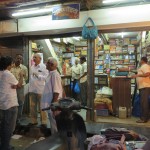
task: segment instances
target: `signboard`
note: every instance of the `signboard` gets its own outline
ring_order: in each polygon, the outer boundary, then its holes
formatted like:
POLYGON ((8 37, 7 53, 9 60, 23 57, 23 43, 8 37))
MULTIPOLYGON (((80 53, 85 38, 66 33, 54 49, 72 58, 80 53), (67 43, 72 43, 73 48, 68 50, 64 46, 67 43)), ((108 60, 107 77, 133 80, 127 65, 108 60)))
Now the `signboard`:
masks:
POLYGON ((57 20, 72 19, 77 19, 79 18, 79 14, 80 6, 79 4, 70 4, 66 5, 62 5, 53 7, 52 16, 52 20, 57 20))

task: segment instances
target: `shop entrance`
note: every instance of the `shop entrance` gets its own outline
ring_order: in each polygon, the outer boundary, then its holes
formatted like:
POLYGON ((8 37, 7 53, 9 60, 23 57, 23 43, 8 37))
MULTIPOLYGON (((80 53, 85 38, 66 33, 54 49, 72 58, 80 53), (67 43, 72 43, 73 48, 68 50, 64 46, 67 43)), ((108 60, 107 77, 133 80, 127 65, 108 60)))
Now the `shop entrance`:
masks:
MULTIPOLYGON (((95 69, 93 70, 94 74, 94 87, 95 98, 94 102, 95 118, 95 122, 100 122, 115 123, 121 123, 125 124, 130 122, 131 124, 136 125, 136 117, 139 117, 139 112, 138 112, 134 112, 138 114, 133 114, 133 110, 136 111, 136 107, 141 107, 134 104, 135 99, 138 97, 138 92, 136 87, 136 83, 135 79, 131 79, 130 76, 136 73, 136 70, 139 65, 139 61, 142 56, 147 56, 149 61, 149 54, 148 41, 149 32, 140 32, 126 32, 108 33, 100 34, 98 38, 95 41, 94 57, 94 61, 95 69), (98 93, 102 91, 107 92, 101 95, 98 93), (110 92, 112 89, 113 93, 110 92)), ((45 63, 47 58, 52 56, 57 58, 59 62, 58 70, 62 76, 64 86, 67 96, 72 96, 71 83, 72 85, 71 68, 74 63, 75 57, 85 56, 87 59, 87 53, 88 45, 87 40, 83 40, 80 36, 76 37, 58 38, 43 39, 39 40, 30 40, 31 46, 31 57, 33 53, 42 53, 43 57, 43 63, 45 63)), ((86 114, 84 111, 84 117, 86 114)))
MULTIPOLYGON (((137 31, 135 32, 127 32, 107 33, 99 34, 99 37, 95 40, 94 59, 95 69, 93 70, 94 74, 94 87, 95 97, 98 90, 104 87, 109 87, 114 90, 114 94, 110 96, 110 102, 112 102, 112 114, 110 114, 106 105, 102 104, 94 107, 95 111, 95 122, 106 122, 110 123, 113 122, 126 124, 130 123, 137 126, 136 119, 132 117, 132 113, 135 108, 134 105, 135 98, 138 97, 136 88, 135 79, 130 79, 130 76, 136 72, 136 68, 138 67, 141 56, 146 56, 148 59, 148 64, 150 60, 149 53, 150 53, 149 44, 149 31, 137 31), (119 119, 119 111, 124 112, 125 114, 125 119, 119 119), (119 78, 119 80, 112 78, 115 77, 119 77, 122 76, 128 76, 129 78, 125 80, 119 78), (99 110, 100 107, 103 110, 99 110)), ((74 62, 74 57, 78 57, 85 56, 87 59, 87 54, 88 44, 87 40, 83 40, 80 36, 69 37, 65 36, 68 38, 61 37, 44 39, 44 38, 39 39, 35 38, 30 38, 29 47, 29 64, 27 61, 28 57, 28 53, 24 49, 22 44, 23 38, 12 38, 17 40, 12 42, 11 38, 7 38, 1 39, 1 50, 0 52, 1 56, 7 55, 11 55, 15 58, 15 54, 22 53, 24 57, 24 64, 30 67, 32 63, 32 53, 42 53, 43 59, 43 63, 45 63, 48 57, 57 57, 59 62, 59 67, 58 69, 62 75, 63 82, 64 86, 67 96, 72 96, 71 85, 71 67, 74 62)), ((24 106, 24 113, 29 115, 29 103, 27 99, 24 106)), ((84 117, 86 121, 86 113, 84 113, 84 117)), ((136 115, 138 117, 139 113, 138 111, 136 115)), ((147 122, 144 126, 148 126, 147 122)), ((135 107, 139 107, 139 105, 135 107)))

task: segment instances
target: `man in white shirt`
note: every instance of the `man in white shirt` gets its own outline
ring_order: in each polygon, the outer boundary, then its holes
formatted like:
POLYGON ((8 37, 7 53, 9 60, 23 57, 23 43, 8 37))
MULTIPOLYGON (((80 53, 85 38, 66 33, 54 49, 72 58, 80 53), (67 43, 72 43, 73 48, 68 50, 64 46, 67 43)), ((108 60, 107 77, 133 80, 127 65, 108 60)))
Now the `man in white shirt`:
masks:
POLYGON ((82 67, 79 63, 80 59, 79 58, 75 58, 75 64, 71 67, 72 79, 73 82, 72 93, 73 98, 77 100, 78 98, 78 93, 75 92, 74 89, 78 79, 79 79, 80 75, 81 75, 82 67))
MULTIPOLYGON (((41 97, 43 93, 44 88, 46 79, 48 75, 48 71, 43 63, 41 63, 41 55, 39 53, 35 53, 33 57, 33 60, 35 64, 31 66, 30 75, 29 85, 29 89, 30 95, 29 93, 30 105, 30 111, 31 119, 31 123, 28 124, 31 125, 37 125, 38 123, 37 119, 38 113, 37 109, 40 108, 41 98, 41 97)), ((40 110, 41 122, 41 126, 46 127, 47 123, 47 116, 46 112, 41 111, 41 108, 40 110)))
MULTIPOLYGON (((57 102, 61 97, 62 99, 63 94, 63 90, 62 86, 61 77, 57 70, 57 66, 58 64, 56 59, 52 57, 50 57, 47 62, 46 67, 49 71, 49 75, 46 80, 46 83, 44 89, 43 96, 42 94, 41 106, 42 110, 44 108, 46 108, 50 106, 52 102, 57 102)), ((51 112, 53 111, 49 110, 48 113, 49 118, 51 127, 51 133, 53 134, 57 132, 57 127, 55 118, 56 112, 51 112)))
POLYGON ((132 78, 136 78, 137 82, 137 86, 139 90, 141 102, 141 116, 140 120, 137 121, 137 123, 144 123, 148 121, 149 119, 150 106, 149 102, 150 94, 150 66, 146 63, 148 62, 146 57, 142 57, 140 63, 141 67, 138 70, 138 74, 137 74, 133 76, 132 77, 132 78))
POLYGON ((12 66, 13 59, 11 57, 7 56, 5 57, 1 57, 0 60, 0 150, 12 150, 13 148, 10 144, 11 137, 15 129, 17 116, 18 110, 18 103, 16 89, 17 88, 21 86, 22 86, 23 80, 23 76, 22 72, 20 72, 19 76, 19 82, 10 71, 10 70, 12 66))
POLYGON ((20 77, 20 72, 23 72, 23 83, 21 87, 16 89, 17 91, 17 96, 19 105, 18 108, 18 112, 17 123, 21 124, 20 123, 20 120, 22 116, 23 107, 25 99, 24 91, 24 87, 28 78, 28 71, 27 67, 22 64, 23 58, 21 54, 17 54, 16 57, 15 62, 12 67, 10 71, 11 71, 11 73, 15 76, 18 81, 19 81, 20 77))
POLYGON ((80 96, 82 105, 87 105, 87 66, 86 59, 83 55, 81 58, 80 56, 80 61, 82 68, 81 74, 79 79, 77 80, 80 80, 80 96))

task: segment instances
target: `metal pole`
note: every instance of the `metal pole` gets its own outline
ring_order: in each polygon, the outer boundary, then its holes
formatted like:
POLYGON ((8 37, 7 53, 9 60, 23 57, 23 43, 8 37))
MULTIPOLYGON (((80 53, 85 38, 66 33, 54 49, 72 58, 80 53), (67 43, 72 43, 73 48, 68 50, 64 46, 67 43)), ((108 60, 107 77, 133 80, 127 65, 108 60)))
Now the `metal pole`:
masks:
POLYGON ((89 121, 94 121, 94 88, 95 90, 94 83, 94 69, 95 71, 94 65, 95 49, 95 40, 88 40, 87 58, 87 67, 88 71, 87 76, 87 102, 88 106, 92 108, 92 111, 89 111, 88 109, 87 113, 86 118, 87 116, 86 120, 89 121))

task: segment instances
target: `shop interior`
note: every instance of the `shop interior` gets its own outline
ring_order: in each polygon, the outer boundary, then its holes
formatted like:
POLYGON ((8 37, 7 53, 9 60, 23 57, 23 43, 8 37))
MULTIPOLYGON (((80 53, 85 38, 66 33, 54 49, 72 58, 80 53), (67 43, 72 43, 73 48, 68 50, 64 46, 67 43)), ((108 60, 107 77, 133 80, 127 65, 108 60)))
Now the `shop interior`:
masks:
MULTIPOLYGON (((142 56, 147 56, 150 63, 150 31, 123 32, 109 33, 99 34, 99 37, 95 40, 94 57, 94 86, 93 93, 94 91, 94 122, 87 122, 86 118, 87 116, 87 111, 82 109, 79 113, 83 118, 85 122, 88 132, 97 134, 101 130, 105 128, 113 127, 124 128, 128 128, 149 137, 149 129, 150 125, 149 122, 143 124, 137 124, 136 121, 139 117, 139 100, 137 95, 138 91, 136 88, 136 83, 135 79, 130 79, 131 75, 136 73, 136 69, 139 65, 139 61, 142 56), (126 79, 122 78, 122 77, 126 76, 126 79)), ((22 37, 18 37, 6 38, 0 39, 0 47, 1 49, 0 56, 4 56, 8 55, 15 58, 16 54, 23 54, 24 58, 23 62, 29 69, 33 62, 32 57, 34 53, 40 53, 43 57, 43 63, 46 63, 48 57, 56 57, 59 63, 58 70, 61 74, 64 88, 67 96, 72 97, 71 87, 70 85, 72 80, 71 77, 71 69, 70 69, 74 62, 74 57, 79 57, 84 56, 87 58, 91 57, 87 57, 88 41, 84 39, 80 36, 65 36, 67 37, 55 38, 34 38, 30 37, 30 40, 26 42, 29 51, 24 50, 24 40, 22 37)), ((28 92, 28 87, 26 90, 26 97, 23 114, 25 117, 29 118, 30 112, 28 92)), ((22 122, 26 124, 27 120, 25 118, 22 122)), ((14 139, 14 143, 16 142, 14 139)))
MULTIPOLYGON (((128 122, 134 125, 136 124, 136 120, 139 115, 139 103, 137 95, 138 91, 136 88, 136 83, 135 79, 130 79, 131 75, 136 73, 136 69, 139 65, 139 61, 142 56, 147 56, 150 63, 150 49, 149 45, 150 37, 150 31, 126 32, 109 33, 99 34, 99 37, 95 40, 94 57, 94 65, 95 69, 93 70, 94 76, 94 111, 95 113, 94 118, 95 122, 105 122, 111 123, 111 122, 128 124, 128 122), (121 76, 127 76, 126 80, 122 80, 120 81, 116 78, 121 76), (119 111, 122 112, 123 116, 119 116, 119 111), (104 93, 102 95, 102 89, 104 93)), ((23 49, 23 38, 19 37, 7 38, 0 39, 1 55, 9 55, 15 57, 16 54, 21 53, 24 55, 24 64, 30 68, 32 64, 32 57, 34 53, 40 53, 43 57, 43 63, 45 63, 48 57, 56 57, 59 63, 58 70, 62 77, 64 88, 68 97, 72 97, 71 88, 71 67, 74 63, 74 58, 83 56, 87 57, 88 42, 80 36, 71 36, 58 38, 58 35, 57 38, 38 39, 34 39, 30 38, 29 45, 29 52, 23 49)), ((30 110, 29 109, 29 103, 28 96, 24 106, 24 113, 28 115, 30 110)), ((80 113, 82 113, 84 119, 86 120, 86 111, 80 113)), ((145 122, 145 126, 149 126, 149 124, 145 122)), ((28 93, 27 89, 25 93, 28 93)))
MULTIPOLYGON (((149 41, 150 35, 149 31, 138 32, 125 32, 111 33, 99 34, 99 37, 95 40, 94 57, 94 64, 95 70, 93 70, 94 74, 94 92, 95 96, 94 103, 94 108, 95 112, 94 119, 97 122, 101 122, 112 123, 112 122, 128 124, 130 121, 130 124, 136 124, 136 117, 139 117, 139 104, 137 101, 137 97, 138 91, 136 87, 136 83, 135 79, 131 79, 130 76, 136 73, 136 69, 139 65, 139 61, 142 56, 147 56, 150 63, 150 56, 149 41), (126 79, 122 79, 122 77, 126 77, 126 79)), ((83 39, 79 36, 73 36, 71 37, 55 38, 36 40, 31 40, 31 58, 34 53, 41 53, 43 57, 43 62, 45 63, 48 57, 56 57, 59 63, 58 69, 61 75, 65 91, 67 96, 72 96, 71 91, 71 68, 74 63, 75 57, 85 56, 87 59, 87 53, 88 45, 87 40, 83 39)), ((85 119, 86 121, 86 112, 82 112, 85 119)))

